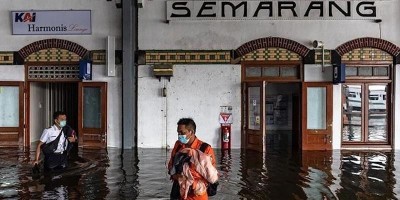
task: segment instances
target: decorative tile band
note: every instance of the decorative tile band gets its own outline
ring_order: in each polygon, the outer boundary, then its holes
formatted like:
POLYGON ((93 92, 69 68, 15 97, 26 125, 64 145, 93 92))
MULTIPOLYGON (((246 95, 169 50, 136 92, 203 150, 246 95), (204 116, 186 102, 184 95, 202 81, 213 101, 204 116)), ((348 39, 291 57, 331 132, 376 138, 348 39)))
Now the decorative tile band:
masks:
MULTIPOLYGON (((315 49, 315 64, 322 64, 322 49, 315 49)), ((325 49, 324 52, 324 64, 331 64, 331 50, 329 50, 325 49)))
POLYGON ((305 46, 295 41, 289 39, 278 37, 268 37, 264 38, 261 38, 253 40, 242 45, 238 48, 235 51, 238 56, 243 56, 249 53, 258 49, 276 47, 276 48, 280 48, 287 49, 296 53, 303 57, 307 55, 310 50, 305 46))
POLYGON ((374 48, 358 48, 346 53, 342 56, 342 60, 345 61, 391 61, 393 60, 393 56, 386 52, 382 50, 374 48))
POLYGON ((222 64, 231 62, 231 56, 230 51, 145 51, 145 60, 146 64, 161 64, 166 63, 177 64, 181 64, 185 63, 188 64, 222 64))
POLYGON ((372 48, 381 49, 390 54, 390 55, 397 56, 400 54, 400 47, 399 47, 392 43, 388 41, 378 38, 365 37, 363 38, 358 38, 347 42, 343 44, 336 48, 336 50, 341 56, 348 52, 355 49, 368 47, 372 48))
POLYGON ((44 49, 31 54, 25 60, 25 62, 77 62, 82 58, 78 55, 70 51, 64 49, 56 48, 50 48, 48 49, 44 49))
POLYGON ((55 48, 65 49, 69 51, 73 52, 81 57, 85 56, 88 50, 80 45, 76 43, 67 40, 59 39, 46 39, 38 41, 37 41, 27 45, 18 51, 18 52, 22 58, 26 59, 27 57, 35 52, 37 52, 44 49, 55 48))
POLYGON ((12 52, 0 52, 0 65, 8 65, 13 64, 14 57, 14 53, 12 52))
POLYGON ((93 64, 97 64, 102 65, 106 63, 106 51, 104 50, 93 50, 92 52, 91 50, 91 55, 90 57, 92 58, 93 64))
POLYGON ((241 60, 244 61, 296 61, 301 60, 301 56, 298 54, 292 51, 282 48, 277 48, 273 47, 271 48, 264 48, 258 49, 243 56, 241 60))
POLYGON ((29 66, 28 69, 28 80, 65 80, 74 81, 79 80, 79 66, 71 65, 58 65, 56 66, 29 66))

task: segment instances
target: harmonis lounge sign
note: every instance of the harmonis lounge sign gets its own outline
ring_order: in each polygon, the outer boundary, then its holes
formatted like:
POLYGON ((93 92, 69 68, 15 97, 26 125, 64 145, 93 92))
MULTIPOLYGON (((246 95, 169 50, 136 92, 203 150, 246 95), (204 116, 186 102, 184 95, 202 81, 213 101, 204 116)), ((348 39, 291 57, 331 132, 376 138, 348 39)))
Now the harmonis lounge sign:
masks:
POLYGON ((92 33, 91 26, 91 10, 31 10, 29 11, 11 11, 12 19, 12 34, 15 35, 89 35, 92 33))
POLYGON ((378 5, 389 2, 385 0, 367 0, 363 1, 359 0, 317 0, 299 0, 295 1, 285 0, 246 0, 248 1, 239 0, 167 0, 167 20, 171 21, 176 20, 347 20, 378 19, 380 16, 378 5))

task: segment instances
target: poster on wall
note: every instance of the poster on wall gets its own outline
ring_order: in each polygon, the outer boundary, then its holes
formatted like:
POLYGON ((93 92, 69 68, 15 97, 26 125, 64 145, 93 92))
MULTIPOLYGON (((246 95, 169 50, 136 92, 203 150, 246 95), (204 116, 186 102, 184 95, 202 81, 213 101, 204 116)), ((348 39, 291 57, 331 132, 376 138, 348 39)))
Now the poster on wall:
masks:
POLYGON ((15 35, 89 35, 92 33, 91 24, 91 10, 30 10, 28 11, 11 11, 12 27, 12 34, 15 35))
POLYGON ((249 111, 248 115, 249 123, 249 129, 254 130, 260 130, 261 126, 260 121, 261 123, 260 112, 261 111, 260 102, 261 96, 259 87, 249 87, 248 90, 249 99, 248 100, 248 107, 249 111))

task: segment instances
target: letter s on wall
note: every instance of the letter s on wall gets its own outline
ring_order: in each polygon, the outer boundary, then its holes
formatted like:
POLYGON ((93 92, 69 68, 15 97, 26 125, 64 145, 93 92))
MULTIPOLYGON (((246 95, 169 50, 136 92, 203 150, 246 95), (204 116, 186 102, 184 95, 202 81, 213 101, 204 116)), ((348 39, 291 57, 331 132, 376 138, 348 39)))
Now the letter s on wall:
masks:
POLYGON ((189 17, 189 18, 191 17, 191 13, 190 9, 186 6, 188 3, 189 2, 173 2, 172 4, 172 8, 173 10, 182 11, 186 11, 186 13, 182 14, 180 14, 172 13, 170 17, 189 17))

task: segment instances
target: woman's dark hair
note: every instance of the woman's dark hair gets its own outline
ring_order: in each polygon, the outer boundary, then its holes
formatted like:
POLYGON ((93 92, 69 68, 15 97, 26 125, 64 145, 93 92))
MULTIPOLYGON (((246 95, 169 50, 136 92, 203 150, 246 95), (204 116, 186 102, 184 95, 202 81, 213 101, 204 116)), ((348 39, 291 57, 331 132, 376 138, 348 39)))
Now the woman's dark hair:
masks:
POLYGON ((178 121, 177 125, 185 125, 185 128, 189 130, 192 130, 194 134, 196 131, 196 125, 193 119, 191 118, 182 118, 178 121))
POLYGON ((66 113, 62 111, 56 111, 55 113, 54 111, 53 118, 53 119, 57 119, 60 115, 66 115, 66 113))

